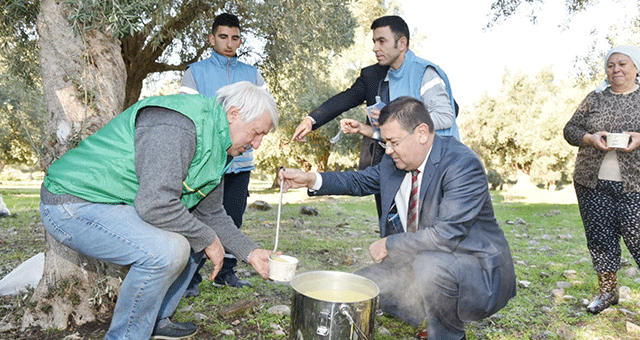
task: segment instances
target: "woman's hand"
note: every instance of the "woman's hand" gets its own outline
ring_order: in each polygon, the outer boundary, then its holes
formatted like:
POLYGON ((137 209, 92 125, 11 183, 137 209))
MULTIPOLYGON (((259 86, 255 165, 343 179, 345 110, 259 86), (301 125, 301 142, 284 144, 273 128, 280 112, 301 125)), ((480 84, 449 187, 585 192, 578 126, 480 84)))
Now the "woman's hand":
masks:
POLYGON ((620 150, 620 151, 625 152, 630 152, 636 149, 640 146, 640 133, 636 132, 624 132, 625 134, 629 134, 630 136, 630 142, 627 148, 625 149, 620 150))
POLYGON ((603 137, 607 135, 609 133, 606 131, 601 131, 591 134, 588 133, 583 136, 583 140, 586 145, 590 145, 600 150, 605 151, 609 151, 613 149, 608 147, 607 146, 606 141, 603 137))

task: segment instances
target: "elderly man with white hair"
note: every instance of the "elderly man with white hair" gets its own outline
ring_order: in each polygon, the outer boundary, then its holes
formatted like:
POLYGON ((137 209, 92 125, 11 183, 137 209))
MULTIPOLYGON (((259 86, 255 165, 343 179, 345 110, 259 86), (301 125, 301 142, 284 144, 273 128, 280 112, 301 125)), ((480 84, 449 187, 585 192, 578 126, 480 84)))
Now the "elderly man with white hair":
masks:
POLYGON ((263 137, 278 126, 277 108, 273 98, 268 92, 248 82, 240 82, 219 89, 216 97, 208 98, 203 95, 174 95, 147 98, 136 103, 51 165, 41 189, 41 216, 46 229, 56 239, 67 246, 88 256, 122 265, 130 265, 129 271, 122 283, 111 324, 105 339, 148 339, 153 336, 164 339, 178 339, 196 334, 197 326, 191 323, 174 323, 169 320, 177 306, 201 259, 205 256, 214 263, 213 279, 221 268, 226 249, 238 258, 247 262, 264 278, 268 278, 268 257, 271 251, 260 248, 237 229, 223 208, 221 179, 233 158, 251 148, 258 149, 263 137))

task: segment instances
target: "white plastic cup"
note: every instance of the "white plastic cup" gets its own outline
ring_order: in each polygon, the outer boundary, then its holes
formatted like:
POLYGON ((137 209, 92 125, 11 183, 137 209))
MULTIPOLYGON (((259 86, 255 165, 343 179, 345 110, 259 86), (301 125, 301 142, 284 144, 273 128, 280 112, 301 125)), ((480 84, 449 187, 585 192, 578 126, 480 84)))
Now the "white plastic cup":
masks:
POLYGON ((272 254, 269 258, 269 278, 274 281, 279 282, 287 282, 291 281, 295 274, 295 272, 298 262, 296 258, 290 256, 284 255, 278 255, 272 254))
POLYGON ((628 147, 630 135, 629 134, 621 133, 608 133, 606 136, 607 146, 610 148, 618 148, 625 149, 628 147))

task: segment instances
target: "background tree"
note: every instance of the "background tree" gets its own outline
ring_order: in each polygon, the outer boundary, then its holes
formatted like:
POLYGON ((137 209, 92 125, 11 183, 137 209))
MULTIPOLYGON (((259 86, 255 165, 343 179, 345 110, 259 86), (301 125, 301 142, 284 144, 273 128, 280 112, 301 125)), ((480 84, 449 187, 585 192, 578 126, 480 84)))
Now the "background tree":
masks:
POLYGON ((11 76, 3 71, 4 65, 0 63, 0 173, 5 165, 18 164, 36 165, 41 144, 44 138, 44 121, 43 117, 44 105, 41 88, 29 85, 24 79, 11 76))
MULTIPOLYGON (((497 0, 492 3, 490 13, 490 18, 487 24, 488 28, 499 24, 505 20, 514 16, 519 13, 518 10, 527 10, 527 15, 534 24, 537 20, 537 16, 540 11, 540 6, 545 3, 545 0, 497 0)), ((565 3, 568 19, 572 15, 584 10, 590 6, 594 5, 600 1, 598 0, 566 0, 565 3)))
MULTIPOLYGON (((571 182, 576 149, 570 150, 562 138, 562 129, 581 100, 599 83, 606 78, 603 60, 607 52, 614 46, 622 44, 640 45, 640 12, 632 9, 638 5, 637 0, 619 0, 632 5, 626 19, 610 27, 604 39, 595 38, 597 31, 592 32, 594 38, 590 46, 585 46, 584 52, 576 51, 575 68, 572 78, 559 82, 556 94, 547 92, 552 89, 543 83, 553 84, 553 76, 549 70, 542 70, 535 78, 521 74, 504 73, 501 95, 494 97, 484 96, 474 107, 473 118, 461 129, 469 134, 474 149, 481 154, 487 168, 490 182, 494 188, 501 187, 503 183, 514 181, 518 170, 531 176, 531 181, 539 185, 551 187, 554 182, 571 182), (530 117, 514 119, 511 104, 524 110, 530 117), (509 120, 491 122, 491 118, 479 116, 492 113, 509 120), (476 123, 496 126, 483 126, 477 131, 476 123), (528 102, 534 106, 529 108, 520 104, 528 102), (536 92, 527 91, 532 85, 536 92)), ((524 14, 535 24, 545 0, 496 0, 492 5, 487 27, 489 29, 513 17, 524 14)), ((563 25, 568 27, 573 16, 601 2, 598 0, 566 0, 566 19, 563 25)))
MULTIPOLYGON (((108 1, 68 0, 64 2, 67 9, 64 15, 69 21, 74 34, 87 30, 106 32, 121 43, 121 58, 126 70, 125 86, 123 90, 124 101, 116 111, 121 111, 139 99, 145 78, 150 74, 167 71, 183 71, 188 64, 200 60, 210 47, 207 38, 215 15, 223 11, 233 12, 240 17, 246 41, 255 43, 244 43, 239 53, 240 57, 264 69, 268 82, 274 84, 273 94, 286 88, 278 85, 278 79, 296 72, 295 67, 301 67, 302 74, 309 74, 313 67, 320 69, 328 63, 327 54, 337 54, 352 43, 355 21, 347 6, 350 2, 346 0, 307 0, 299 2, 280 0, 270 0, 259 2, 247 0, 233 2, 209 0, 188 0, 134 1, 130 0, 108 1)), ((22 73, 37 69, 38 61, 33 54, 20 52, 35 51, 39 35, 35 32, 35 21, 41 1, 17 0, 2 0, 4 29, 0 31, 0 41, 14 41, 26 47, 21 49, 2 49, 4 56, 24 56, 24 58, 6 58, 11 69, 22 69, 22 73)), ((44 169, 65 150, 61 150, 47 156, 43 164, 44 169)), ((77 141, 93 131, 79 132, 74 125, 68 135, 77 135, 77 141)), ((49 131, 58 131, 59 127, 55 124, 49 127, 49 131)))
POLYGON ((41 80, 39 71, 37 35, 35 31, 35 22, 38 4, 31 2, 26 2, 18 5, 0 2, 3 5, 0 10, 2 14, 0 18, 0 173, 5 164, 34 164, 38 159, 38 155, 44 135, 44 105, 42 94, 41 80), (16 17, 23 18, 15 22, 16 17))
POLYGON ((521 73, 511 73, 508 69, 503 76, 503 85, 499 95, 495 96, 484 95, 474 106, 469 117, 462 123, 462 129, 465 133, 463 140, 479 154, 484 161, 489 175, 489 180, 494 190, 505 183, 514 183, 519 172, 530 175, 531 181, 549 188, 559 182, 570 181, 576 150, 564 141, 562 129, 588 91, 578 87, 567 81, 561 81, 556 84, 551 69, 547 68, 534 75, 528 75, 521 73))

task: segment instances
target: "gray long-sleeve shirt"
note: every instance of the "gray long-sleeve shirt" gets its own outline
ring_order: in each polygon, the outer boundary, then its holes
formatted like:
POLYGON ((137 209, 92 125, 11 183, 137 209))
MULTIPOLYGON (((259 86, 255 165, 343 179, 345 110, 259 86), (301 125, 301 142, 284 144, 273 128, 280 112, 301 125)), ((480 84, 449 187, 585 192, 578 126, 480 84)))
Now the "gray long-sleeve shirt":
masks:
POLYGON ((444 81, 433 67, 427 67, 423 76, 420 93, 424 104, 428 111, 434 123, 434 130, 440 130, 447 129, 452 127, 455 116, 451 103, 450 98, 447 92, 446 85, 444 81))

